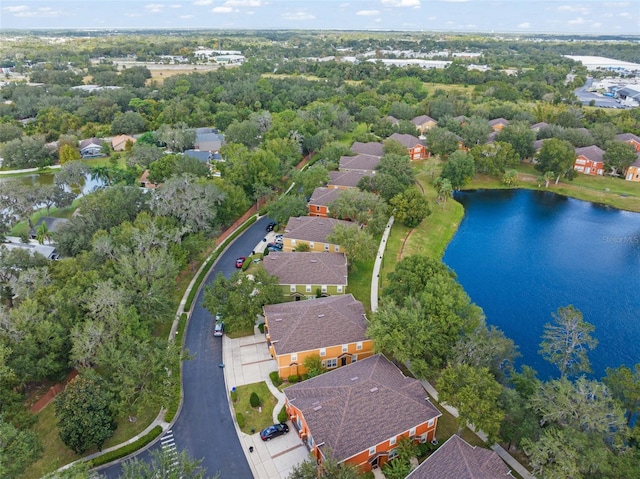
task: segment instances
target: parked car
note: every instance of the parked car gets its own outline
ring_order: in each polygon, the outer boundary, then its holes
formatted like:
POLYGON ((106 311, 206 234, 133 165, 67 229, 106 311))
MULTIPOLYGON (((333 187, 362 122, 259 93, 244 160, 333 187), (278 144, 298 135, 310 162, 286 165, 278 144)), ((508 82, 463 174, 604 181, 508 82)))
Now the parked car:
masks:
POLYGON ((235 266, 237 268, 242 268, 246 259, 246 257, 240 257, 236 259, 235 266))
POLYGON ((213 335, 219 337, 223 336, 224 332, 224 322, 222 321, 217 321, 214 326, 214 330, 213 335))
POLYGON ((283 246, 280 244, 274 243, 271 243, 267 244, 267 249, 270 251, 276 252, 280 252, 283 250, 283 246))
POLYGON ((289 428, 287 424, 279 423, 280 424, 275 424, 264 429, 260 432, 260 436, 263 441, 268 441, 274 438, 289 432, 289 428))
POLYGON ((284 235, 282 234, 278 234, 275 236, 275 240, 278 241, 283 241, 284 239, 284 235))
POLYGON ((268 232, 269 232, 273 231, 275 227, 278 224, 275 222, 271 222, 267 225, 266 230, 268 232))

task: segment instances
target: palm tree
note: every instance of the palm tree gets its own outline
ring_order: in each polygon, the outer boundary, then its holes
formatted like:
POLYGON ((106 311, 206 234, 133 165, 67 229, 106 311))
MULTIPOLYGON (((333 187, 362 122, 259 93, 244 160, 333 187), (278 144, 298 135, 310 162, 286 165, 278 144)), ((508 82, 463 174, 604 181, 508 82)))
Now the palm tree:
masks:
POLYGON ((50 236, 47 224, 43 221, 36 229, 36 239, 40 245, 44 244, 45 239, 49 242, 51 241, 50 236))

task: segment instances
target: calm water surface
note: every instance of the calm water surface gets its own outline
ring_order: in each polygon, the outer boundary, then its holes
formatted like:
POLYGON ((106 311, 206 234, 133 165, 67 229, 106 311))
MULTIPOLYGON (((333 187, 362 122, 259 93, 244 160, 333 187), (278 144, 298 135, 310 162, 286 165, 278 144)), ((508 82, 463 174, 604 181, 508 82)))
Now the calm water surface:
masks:
POLYGON ((545 192, 516 190, 462 192, 455 197, 465 206, 465 217, 444 255, 444 260, 457 274, 460 282, 475 303, 482 307, 489 323, 497 326, 516 342, 522 355, 517 364, 527 364, 535 368, 543 379, 557 375, 557 369, 545 361, 538 353, 544 324, 553 320, 550 314, 562 306, 572 304, 582 311, 585 320, 595 325, 595 336, 600 344, 589 355, 595 377, 604 376, 606 367, 631 366, 640 362, 640 214, 622 211, 545 192))

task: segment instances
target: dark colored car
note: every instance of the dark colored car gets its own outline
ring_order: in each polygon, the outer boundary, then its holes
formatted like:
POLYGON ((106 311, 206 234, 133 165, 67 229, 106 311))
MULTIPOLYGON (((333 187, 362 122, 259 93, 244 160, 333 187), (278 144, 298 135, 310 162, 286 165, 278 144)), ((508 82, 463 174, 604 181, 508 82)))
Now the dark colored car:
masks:
POLYGON ((263 441, 268 441, 274 438, 289 432, 289 428, 287 424, 279 423, 280 424, 275 424, 264 429, 260 432, 260 436, 263 441))
POLYGON ((273 231, 277 223, 273 222, 271 222, 267 225, 266 230, 268 232, 269 232, 273 231))
POLYGON ((282 244, 274 243, 268 243, 267 245, 267 249, 269 249, 269 251, 277 252, 281 252, 283 248, 282 244))
POLYGON ((237 268, 242 268, 246 259, 246 257, 240 257, 236 259, 235 266, 237 268))
POLYGON ((224 332, 224 322, 222 321, 218 321, 215 323, 213 335, 219 337, 223 336, 224 332))

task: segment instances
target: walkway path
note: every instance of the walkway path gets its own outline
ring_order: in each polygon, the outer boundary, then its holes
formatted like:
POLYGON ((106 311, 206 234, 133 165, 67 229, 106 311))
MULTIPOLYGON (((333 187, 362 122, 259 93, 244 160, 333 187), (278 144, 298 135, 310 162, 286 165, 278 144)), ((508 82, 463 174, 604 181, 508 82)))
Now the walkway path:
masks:
MULTIPOLYGON (((378 309, 379 277, 383 258, 387 242, 395 217, 391 216, 383 234, 379 247, 372 274, 371 293, 371 309, 374 313, 378 309)), ((498 444, 490 446, 512 469, 525 479, 535 479, 520 463, 498 444)), ((432 385, 427 381, 422 381, 423 387, 433 398, 437 402, 439 397, 438 393, 432 385)), ((459 414, 456 408, 445 404, 440 403, 447 411, 457 418, 459 414)), ((487 444, 488 439, 485 433, 481 431, 475 431, 472 426, 469 426, 474 433, 487 444)))
POLYGON ((380 278, 380 271, 382 264, 383 257, 386 247, 388 238, 395 218, 392 215, 389 219, 384 231, 382 237, 374 264, 372 275, 370 298, 371 302, 371 309, 373 312, 377 311, 378 307, 379 284, 380 278))
MULTIPOLYGON (((491 445, 491 449, 497 453, 502 459, 505 462, 524 479, 536 479, 533 475, 502 447, 498 443, 491 445)), ((437 403, 439 394, 431 384, 428 381, 424 380, 421 382, 426 391, 430 394, 437 403)), ((438 403, 456 418, 459 416, 458 409, 443 403, 438 403)), ((488 439, 485 433, 481 430, 477 431, 469 424, 469 428, 481 439, 487 444, 488 439)))
MULTIPOLYGON (((27 168, 29 169, 11 170, 4 170, 0 171, 0 175, 4 175, 17 174, 37 172, 39 173, 43 172, 43 169, 39 168, 27 168)), ((45 168, 45 172, 49 169, 57 169, 61 168, 61 165, 53 165, 45 168)))

